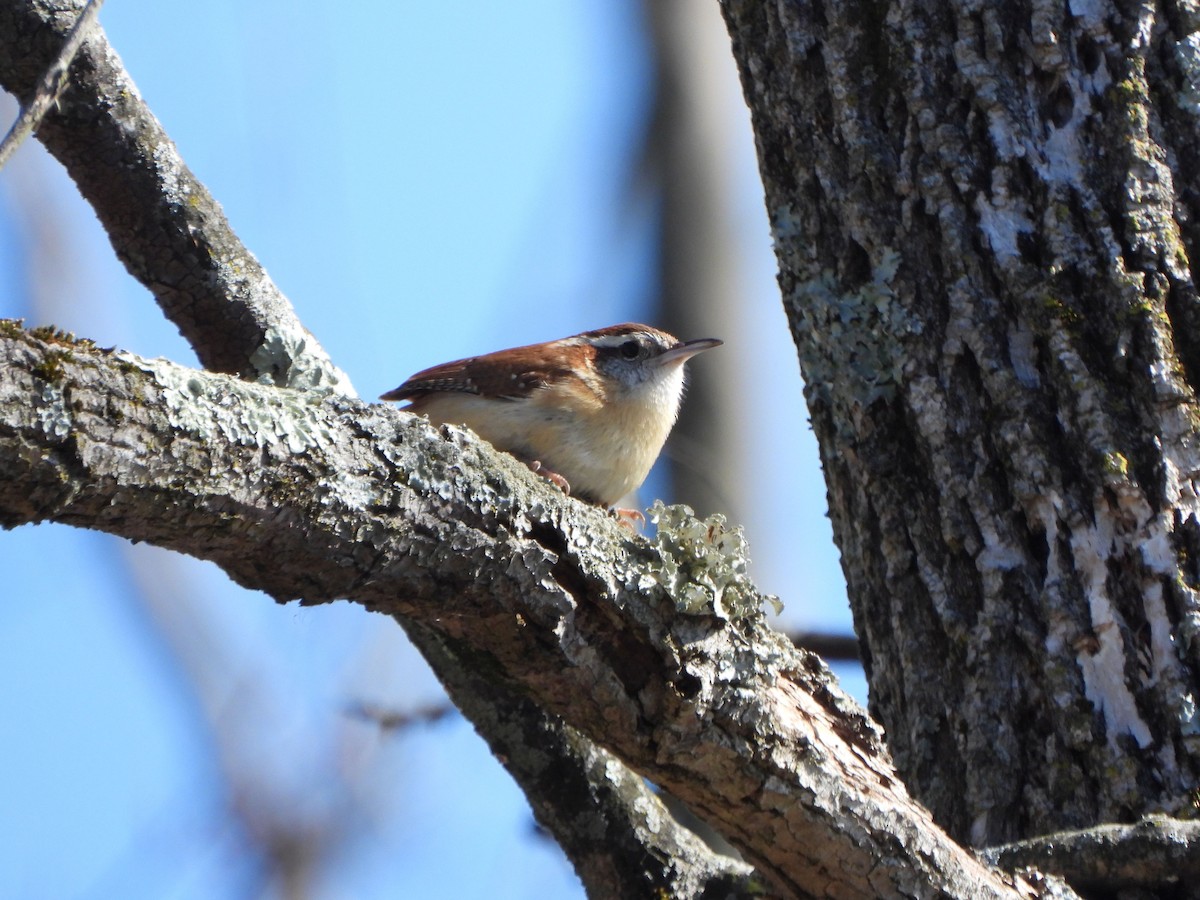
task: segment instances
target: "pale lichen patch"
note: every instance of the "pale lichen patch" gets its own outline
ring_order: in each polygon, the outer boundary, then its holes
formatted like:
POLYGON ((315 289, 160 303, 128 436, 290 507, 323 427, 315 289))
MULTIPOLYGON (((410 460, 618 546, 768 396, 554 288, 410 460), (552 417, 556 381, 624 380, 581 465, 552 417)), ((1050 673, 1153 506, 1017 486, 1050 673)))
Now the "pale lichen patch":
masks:
POLYGON ((627 587, 640 591, 661 587, 672 599, 678 611, 690 615, 712 615, 724 621, 757 614, 764 599, 778 611, 783 609, 777 598, 761 596, 748 576, 748 548, 742 528, 729 526, 724 516, 714 515, 704 520, 697 519, 689 507, 682 505, 667 506, 657 500, 649 511, 651 520, 658 528, 651 543, 659 553, 653 565, 642 559, 623 575, 627 587))
POLYGON ((408 486, 424 497, 436 496, 447 502, 457 495, 458 489, 455 483, 453 465, 449 459, 449 443, 443 440, 428 426, 419 430, 414 429, 408 436, 412 443, 409 448, 412 452, 406 454, 403 474, 408 486))
POLYGON ((1180 730, 1182 735, 1189 737, 1200 735, 1200 708, 1193 693, 1187 692, 1180 697, 1180 730))
POLYGON ((70 433, 72 425, 72 418, 66 404, 62 390, 54 384, 43 384, 37 406, 37 415, 39 423, 44 433, 49 437, 55 439, 63 439, 70 433))
MULTIPOLYGON (((892 286, 902 258, 897 252, 889 249, 882 252, 869 280, 854 290, 840 290, 835 273, 827 268, 797 283, 787 301, 799 317, 798 333, 804 337, 798 341, 807 382, 811 388, 841 408, 851 409, 893 396, 899 379, 899 367, 903 359, 901 343, 908 335, 919 333, 921 326, 897 298, 892 286)), ((775 223, 776 241, 782 240, 779 231, 786 216, 775 223)))
POLYGON ((1032 222, 1024 206, 1024 201, 1008 191, 1001 177, 1002 170, 997 170, 991 196, 978 192, 976 196, 975 208, 979 219, 979 227, 988 241, 998 262, 1002 264, 1019 257, 1018 237, 1023 234, 1031 234, 1034 230, 1032 222))
POLYGON ((238 445, 280 449, 294 455, 330 445, 333 441, 316 398, 303 392, 278 389, 267 390, 228 376, 198 372, 163 359, 147 360, 126 352, 117 352, 115 358, 153 376, 160 387, 169 423, 205 441, 219 434, 238 445))
POLYGON ((347 396, 356 396, 353 387, 347 375, 336 367, 308 331, 297 322, 293 331, 286 331, 275 327, 267 328, 260 346, 250 355, 250 363, 257 374, 259 383, 274 384, 300 390, 334 391, 347 396))
POLYGON ((1041 376, 1038 369, 1036 344, 1033 331, 1023 322, 1011 322, 1007 331, 1008 354, 1015 375, 1023 387, 1036 388, 1041 386, 1041 376))
POLYGON ((1079 650, 1077 660, 1084 679, 1085 695, 1104 716, 1109 743, 1114 745, 1119 735, 1131 734, 1141 748, 1149 747, 1152 738, 1149 728, 1137 709, 1136 702, 1123 677, 1127 663, 1119 614, 1113 605, 1107 589, 1108 571, 1107 562, 1113 550, 1112 523, 1108 517, 1099 517, 1093 527, 1077 525, 1071 536, 1070 543, 1075 567, 1082 579, 1089 608, 1095 644, 1079 650))
POLYGON ((1174 48, 1175 58, 1182 74, 1176 96, 1176 101, 1180 108, 1194 117, 1200 117, 1200 32, 1194 31, 1177 41, 1174 48))

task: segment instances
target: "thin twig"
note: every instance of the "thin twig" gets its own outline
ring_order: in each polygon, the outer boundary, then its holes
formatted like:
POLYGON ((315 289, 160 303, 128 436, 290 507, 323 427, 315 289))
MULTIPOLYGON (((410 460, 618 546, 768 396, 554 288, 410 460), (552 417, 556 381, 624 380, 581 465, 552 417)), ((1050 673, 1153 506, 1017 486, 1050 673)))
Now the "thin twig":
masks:
POLYGON ((787 632, 789 639, 797 646, 813 652, 827 661, 848 662, 857 662, 861 660, 857 637, 852 634, 845 634, 818 632, 787 632))
POLYGON ((57 58, 53 61, 36 87, 31 101, 23 107, 18 118, 0 144, 0 170, 5 165, 23 141, 32 134, 55 103, 66 85, 68 71, 102 5, 104 0, 89 0, 69 33, 57 58))

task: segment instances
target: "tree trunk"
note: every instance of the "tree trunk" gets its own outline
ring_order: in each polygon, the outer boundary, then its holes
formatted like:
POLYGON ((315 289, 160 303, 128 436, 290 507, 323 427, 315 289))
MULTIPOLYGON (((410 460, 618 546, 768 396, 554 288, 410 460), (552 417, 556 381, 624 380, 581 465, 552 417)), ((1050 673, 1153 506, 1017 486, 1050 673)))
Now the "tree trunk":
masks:
POLYGON ((1199 645, 1196 398, 1200 312, 1192 269, 1200 225, 1194 174, 1200 170, 1195 12, 1130 4, 806 3, 724 1, 724 9, 754 121, 783 297, 800 354, 812 422, 820 443, 833 520, 871 689, 871 712, 884 724, 897 765, 910 787, 954 836, 978 845, 1162 811, 1183 816, 1194 810, 1200 764, 1200 723, 1196 708, 1199 645))

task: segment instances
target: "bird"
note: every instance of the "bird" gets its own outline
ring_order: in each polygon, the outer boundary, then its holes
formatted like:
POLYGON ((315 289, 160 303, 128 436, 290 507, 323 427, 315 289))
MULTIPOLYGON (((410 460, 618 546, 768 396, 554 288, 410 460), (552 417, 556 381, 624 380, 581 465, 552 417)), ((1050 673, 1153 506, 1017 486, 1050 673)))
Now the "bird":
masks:
POLYGON ((641 485, 658 456, 678 416, 685 385, 684 364, 694 356, 724 343, 716 338, 682 341, 663 331, 644 324, 624 323, 567 337, 448 362, 418 372, 379 399, 386 401, 408 401, 405 411, 426 416, 433 425, 464 425, 498 449, 512 454, 568 494, 608 509, 641 485))

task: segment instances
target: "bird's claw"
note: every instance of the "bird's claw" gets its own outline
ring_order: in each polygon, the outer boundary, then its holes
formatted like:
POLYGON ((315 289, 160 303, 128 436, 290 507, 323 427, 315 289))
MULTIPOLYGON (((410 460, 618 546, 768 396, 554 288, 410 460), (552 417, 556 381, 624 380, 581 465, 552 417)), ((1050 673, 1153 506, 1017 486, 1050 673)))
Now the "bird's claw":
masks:
POLYGON ((545 478, 558 487, 568 496, 572 493, 570 484, 565 477, 547 468, 538 460, 530 460, 525 463, 531 471, 545 478))
POLYGON ((621 526, 633 531, 637 531, 637 527, 644 526, 646 519, 642 512, 636 509, 614 507, 611 512, 621 526))

